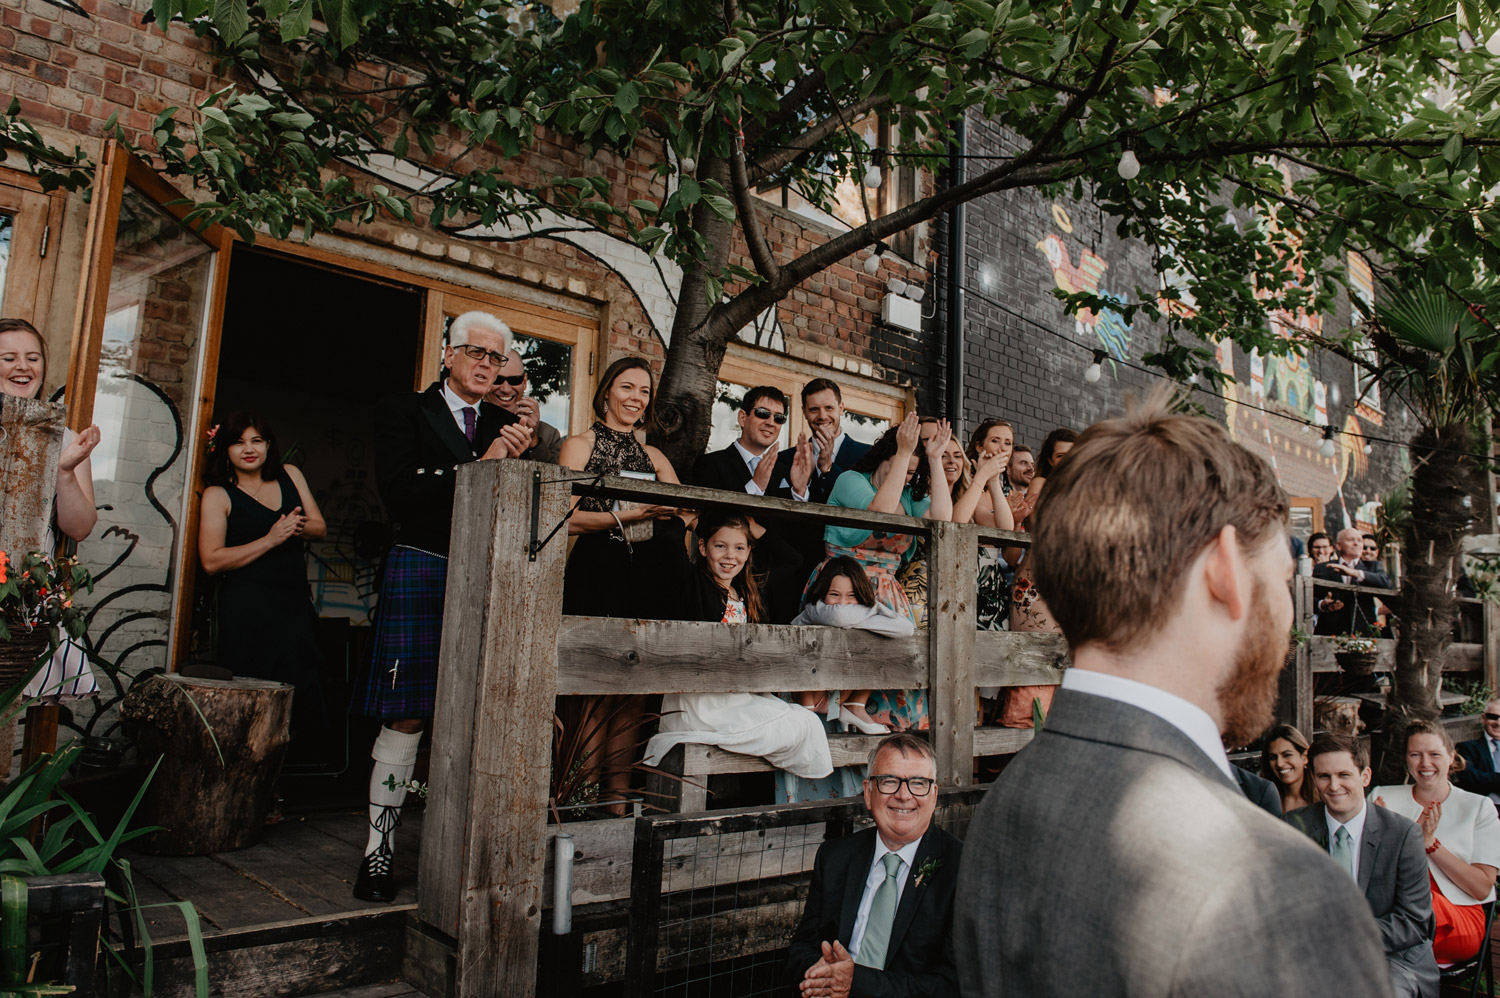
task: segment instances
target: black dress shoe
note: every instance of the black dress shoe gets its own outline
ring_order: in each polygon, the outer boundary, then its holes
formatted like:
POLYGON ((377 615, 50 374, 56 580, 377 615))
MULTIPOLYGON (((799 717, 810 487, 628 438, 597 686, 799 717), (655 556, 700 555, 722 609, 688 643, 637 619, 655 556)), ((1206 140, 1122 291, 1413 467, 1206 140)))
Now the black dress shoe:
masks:
POLYGON ((353 896, 361 900, 388 903, 394 901, 397 891, 394 877, 391 873, 393 854, 385 849, 381 849, 364 857, 353 888, 353 896))

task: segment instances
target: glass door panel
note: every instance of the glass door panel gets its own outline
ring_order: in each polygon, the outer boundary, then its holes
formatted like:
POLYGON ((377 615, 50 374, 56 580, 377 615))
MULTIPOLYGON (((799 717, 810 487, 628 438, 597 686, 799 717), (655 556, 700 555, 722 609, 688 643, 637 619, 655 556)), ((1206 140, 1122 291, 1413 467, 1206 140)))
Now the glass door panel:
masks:
POLYGON ((198 398, 221 249, 180 224, 175 216, 139 187, 127 183, 122 188, 113 236, 98 247, 94 313, 85 342, 97 349, 91 420, 102 429, 103 439, 91 458, 99 522, 91 536, 78 545, 79 559, 94 572, 97 587, 89 598, 88 641, 97 660, 133 674, 149 668, 169 668, 183 560, 194 555, 184 549, 193 537, 189 500, 197 491, 194 465, 198 452, 198 398))

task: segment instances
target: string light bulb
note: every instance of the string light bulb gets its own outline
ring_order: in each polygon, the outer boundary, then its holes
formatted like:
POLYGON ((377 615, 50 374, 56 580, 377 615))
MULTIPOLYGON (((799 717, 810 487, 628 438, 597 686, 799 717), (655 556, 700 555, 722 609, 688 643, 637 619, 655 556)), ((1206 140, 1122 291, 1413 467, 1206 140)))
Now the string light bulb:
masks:
POLYGON ((1092 353, 1092 362, 1086 369, 1083 376, 1084 381, 1088 383, 1097 383, 1102 378, 1102 363, 1106 355, 1105 351, 1096 349, 1092 353))
POLYGON ((1373 453, 1373 448, 1370 443, 1366 442, 1363 446, 1362 450, 1365 455, 1369 455, 1373 453))
POLYGON ((1491 55, 1500 56, 1500 30, 1496 30, 1488 39, 1485 44, 1485 48, 1491 55))
POLYGON ((863 176, 862 182, 865 187, 872 190, 877 190, 881 186, 882 180, 882 172, 879 165, 872 163, 866 170, 863 176))
POLYGON ((690 175, 694 173, 696 169, 696 160, 692 157, 684 157, 681 161, 681 167, 683 174, 690 175))
POLYGON ((881 249, 877 247, 874 252, 867 257, 863 263, 863 270, 868 275, 872 275, 876 274, 880 266, 881 249))
POLYGON ((1320 455, 1325 458, 1333 458, 1336 453, 1336 445, 1334 439, 1334 428, 1332 425, 1324 426, 1323 439, 1319 448, 1320 455))
POLYGON ((1120 177, 1128 181, 1136 178, 1140 172, 1140 164, 1133 150, 1127 147, 1121 156, 1117 166, 1117 171, 1120 177))

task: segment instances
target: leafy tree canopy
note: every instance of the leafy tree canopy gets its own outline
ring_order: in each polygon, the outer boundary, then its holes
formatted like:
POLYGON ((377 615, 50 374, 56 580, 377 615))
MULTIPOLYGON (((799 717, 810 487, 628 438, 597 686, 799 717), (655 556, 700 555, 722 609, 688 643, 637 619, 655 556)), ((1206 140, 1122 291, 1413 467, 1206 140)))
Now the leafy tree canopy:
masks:
MULTIPOLYGON (((197 186, 201 217, 278 235, 418 211, 447 224, 535 218, 544 206, 612 229, 683 266, 683 290, 661 395, 668 417, 700 448, 718 360, 735 331, 817 271, 971 198, 1023 187, 1094 200, 1118 220, 1119 234, 1148 242, 1167 286, 1134 289, 1113 307, 1165 320, 1162 347, 1148 359, 1179 375, 1219 376, 1203 340, 1230 336, 1247 349, 1284 350, 1265 325, 1267 308, 1326 310, 1339 292, 1346 249, 1366 254, 1380 279, 1420 276, 1457 300, 1484 306, 1494 293, 1486 275, 1500 268, 1500 215, 1494 204, 1500 60, 1486 48, 1500 0, 1370 3, 1365 0, 1127 0, 1123 3, 965 0, 920 4, 891 0, 586 0, 565 19, 536 4, 495 0, 154 0, 156 23, 179 19, 216 40, 234 85, 198 107, 163 112, 155 133, 158 157, 197 186), (838 178, 863 175, 871 163, 930 166, 937 181, 914 201, 794 257, 775 253, 749 208, 756 186, 785 181, 819 207, 830 208, 838 178), (586 152, 645 156, 660 179, 645 196, 586 158, 571 172, 540 173, 523 154, 545 136, 586 152), (330 168, 383 154, 418 159, 457 179, 443 188, 409 196, 330 168), (1008 156, 968 161, 962 183, 945 168, 954 126, 967 111, 984 115, 1015 136, 1008 156), (891 122, 889 149, 876 155, 851 125, 874 112, 891 122), (1118 167, 1127 150, 1140 165, 1130 180, 1118 167), (749 261, 730 256, 735 236, 748 248, 749 261), (488 143, 502 158, 469 152, 488 143)), ((1496 353, 1488 326, 1474 348, 1496 353)), ((1076 294, 1072 305, 1105 304, 1076 294)))

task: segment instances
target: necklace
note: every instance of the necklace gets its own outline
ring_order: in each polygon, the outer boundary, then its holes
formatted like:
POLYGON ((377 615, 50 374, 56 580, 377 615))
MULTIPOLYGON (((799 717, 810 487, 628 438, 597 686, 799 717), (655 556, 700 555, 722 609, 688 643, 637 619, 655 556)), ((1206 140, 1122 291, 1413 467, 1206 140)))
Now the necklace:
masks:
POLYGON ((262 478, 258 482, 253 490, 245 486, 244 484, 237 480, 236 485, 241 491, 258 503, 264 505, 260 498, 261 495, 267 482, 262 478))

